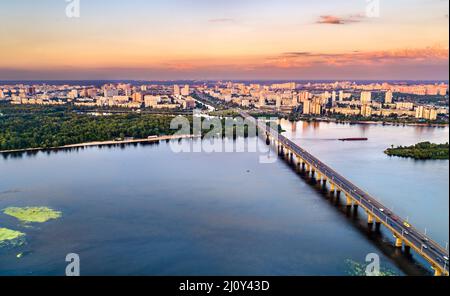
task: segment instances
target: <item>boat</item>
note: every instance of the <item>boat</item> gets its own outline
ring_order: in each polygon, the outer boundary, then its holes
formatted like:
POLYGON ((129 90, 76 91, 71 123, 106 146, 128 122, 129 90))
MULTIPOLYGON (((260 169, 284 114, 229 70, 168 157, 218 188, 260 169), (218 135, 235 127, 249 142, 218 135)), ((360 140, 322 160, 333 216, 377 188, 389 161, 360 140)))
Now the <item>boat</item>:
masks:
POLYGON ((368 138, 342 138, 340 139, 338 140, 340 141, 368 141, 368 138))

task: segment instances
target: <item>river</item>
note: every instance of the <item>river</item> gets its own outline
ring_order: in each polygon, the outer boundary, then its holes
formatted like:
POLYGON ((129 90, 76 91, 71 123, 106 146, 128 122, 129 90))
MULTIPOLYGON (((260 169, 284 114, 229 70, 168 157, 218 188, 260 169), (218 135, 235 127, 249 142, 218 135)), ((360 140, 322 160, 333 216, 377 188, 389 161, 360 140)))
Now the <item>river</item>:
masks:
MULTIPOLYGON (((399 275, 428 274, 429 268, 417 255, 407 256, 392 247, 392 237, 389 233, 369 231, 363 213, 349 213, 333 199, 298 174, 282 160, 267 165, 259 161, 259 154, 249 152, 237 153, 174 153, 169 143, 140 144, 50 152, 42 152, 0 158, 0 209, 12 206, 45 206, 63 212, 62 218, 37 225, 24 225, 13 218, 0 213, 0 226, 26 233, 24 246, 0 248, 0 275, 64 275, 66 265, 65 258, 68 253, 80 254, 82 275, 347 275, 355 272, 351 262, 364 263, 367 254, 374 253, 380 256, 382 268, 399 275)), ((288 122, 282 122, 287 134, 312 153, 410 220, 419 229, 426 228, 429 235, 444 245, 448 240, 449 208, 448 161, 417 161, 387 157, 382 151, 391 145, 410 145, 421 141, 446 142, 449 136, 449 128, 403 127, 299 122, 294 126, 288 122), (369 138, 367 142, 339 142, 336 138, 362 136, 369 138)), ((199 144, 199 139, 184 139, 183 145, 199 144)), ((250 143, 262 140, 251 138, 250 143)))

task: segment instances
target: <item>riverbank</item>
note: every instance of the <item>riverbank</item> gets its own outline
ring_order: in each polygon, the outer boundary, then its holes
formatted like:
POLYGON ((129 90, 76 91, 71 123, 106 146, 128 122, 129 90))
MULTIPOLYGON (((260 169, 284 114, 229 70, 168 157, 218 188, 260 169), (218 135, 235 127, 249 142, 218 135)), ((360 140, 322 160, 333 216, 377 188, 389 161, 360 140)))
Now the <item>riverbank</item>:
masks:
POLYGON ((402 146, 389 148, 385 152, 386 155, 406 158, 412 158, 418 160, 449 160, 449 144, 433 144, 429 142, 424 142, 412 146, 404 147, 402 146))
POLYGON ((287 114, 273 113, 266 113, 250 112, 250 114, 256 117, 266 117, 268 118, 273 117, 277 117, 280 119, 286 119, 292 122, 304 121, 309 122, 325 122, 347 124, 369 124, 373 125, 396 126, 409 126, 432 127, 448 127, 450 123, 439 123, 423 122, 393 121, 373 120, 369 119, 367 120, 355 119, 347 118, 347 119, 322 116, 323 117, 310 117, 298 116, 292 117, 287 114))
POLYGON ((129 144, 140 143, 149 143, 168 140, 173 140, 186 139, 197 138, 200 136, 192 135, 169 135, 165 136, 161 136, 153 138, 141 139, 132 139, 116 141, 112 140, 108 141, 100 141, 83 143, 47 148, 32 148, 26 149, 8 150, 0 151, 0 154, 23 153, 26 152, 49 151, 69 149, 77 148, 96 147, 115 145, 129 144))
POLYGON ((344 124, 368 124, 373 125, 396 126, 408 126, 431 127, 448 127, 449 125, 448 123, 444 124, 445 123, 425 123, 403 122, 396 122, 382 121, 378 121, 348 120, 339 120, 331 118, 320 118, 308 119, 304 118, 306 119, 300 119, 299 121, 323 122, 328 122, 344 124))

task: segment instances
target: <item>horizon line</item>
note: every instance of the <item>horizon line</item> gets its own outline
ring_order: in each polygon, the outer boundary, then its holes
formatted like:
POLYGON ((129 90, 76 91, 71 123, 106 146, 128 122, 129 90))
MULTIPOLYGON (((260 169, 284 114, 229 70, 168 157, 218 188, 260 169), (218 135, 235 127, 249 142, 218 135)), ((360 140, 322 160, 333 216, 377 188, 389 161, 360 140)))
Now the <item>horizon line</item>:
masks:
POLYGON ((6 80, 0 79, 0 82, 39 82, 43 81, 64 82, 68 82, 72 81, 76 82, 89 81, 113 81, 117 82, 124 81, 147 82, 170 82, 183 81, 198 82, 202 82, 241 81, 249 81, 272 82, 276 81, 283 82, 301 82, 322 81, 345 82, 382 82, 380 81, 389 82, 418 82, 416 81, 425 82, 449 82, 449 79, 328 79, 261 79, 168 79, 164 80, 140 79, 129 79, 123 78, 125 79, 4 79, 6 80))

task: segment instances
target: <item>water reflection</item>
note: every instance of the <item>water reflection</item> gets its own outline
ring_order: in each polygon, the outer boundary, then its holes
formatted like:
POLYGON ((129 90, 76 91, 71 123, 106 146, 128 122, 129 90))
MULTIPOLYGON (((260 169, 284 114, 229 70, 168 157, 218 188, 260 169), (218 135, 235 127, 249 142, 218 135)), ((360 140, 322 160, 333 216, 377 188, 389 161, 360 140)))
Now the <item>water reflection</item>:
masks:
MULTIPOLYGON (((296 124, 304 127, 296 133, 292 133, 288 130, 285 134, 313 154, 367 191, 371 193, 389 207, 397 209, 403 217, 409 217, 414 224, 420 229, 425 229, 444 247, 449 240, 449 198, 449 188, 448 184, 449 172, 449 160, 416 160, 386 156, 383 151, 392 146, 407 146, 426 141, 437 143, 444 143, 449 141, 449 127, 403 126, 375 124, 363 124, 353 125, 345 123, 320 122, 318 128, 312 130, 309 123, 300 121, 296 124), (340 138, 368 138, 368 141, 342 142, 336 140, 340 138)), ((291 126, 291 122, 283 121, 282 126, 291 126)))
MULTIPOLYGON (((314 179, 298 172, 298 168, 281 161, 270 164, 260 164, 257 153, 173 153, 167 141, 124 146, 118 145, 27 153, 0 159, 1 187, 0 209, 10 206, 47 206, 64 212, 63 219, 43 227, 28 229, 0 214, 0 225, 27 233, 27 245, 19 250, 0 250, 0 274, 63 274, 65 267, 64 256, 70 252, 79 252, 85 263, 83 269, 85 274, 176 275, 343 275, 347 273, 346 259, 363 262, 367 253, 378 252, 384 267, 393 269, 399 274, 422 274, 430 272, 417 264, 421 260, 413 252, 407 254, 393 247, 391 235, 384 230, 367 227, 365 213, 348 209, 339 195, 330 193, 314 179), (28 255, 18 261, 15 255, 22 251, 28 255)), ((440 141, 448 139, 448 129, 423 130, 419 138, 413 127, 367 126, 363 130, 347 124, 301 122, 293 134, 292 124, 282 121, 282 126, 293 139, 389 205, 421 227, 428 226, 430 235, 443 241, 448 237, 448 161, 422 162, 386 157, 382 152, 387 144, 407 144, 423 140, 440 141), (363 131, 370 140, 366 142, 338 142, 337 138, 359 136, 363 131)), ((191 148, 202 140, 178 140, 191 148)), ((252 138, 246 140, 266 144, 263 140, 252 138)))
MULTIPOLYGON (((396 266, 402 270, 407 274, 416 276, 425 275, 432 275, 431 271, 425 267, 428 263, 417 254, 413 255, 409 248, 404 250, 395 247, 393 242, 391 233, 382 228, 380 224, 371 225, 367 223, 367 218, 364 214, 360 215, 361 210, 357 207, 349 207, 342 201, 341 192, 331 192, 326 185, 326 183, 319 182, 316 178, 306 173, 304 169, 300 168, 295 165, 298 160, 284 159, 284 163, 296 173, 303 182, 305 182, 314 188, 317 194, 327 201, 331 208, 338 210, 341 214, 347 218, 347 222, 352 224, 356 229, 380 251, 387 257, 392 259, 396 266)), ((281 153, 279 157, 284 157, 281 153)))

